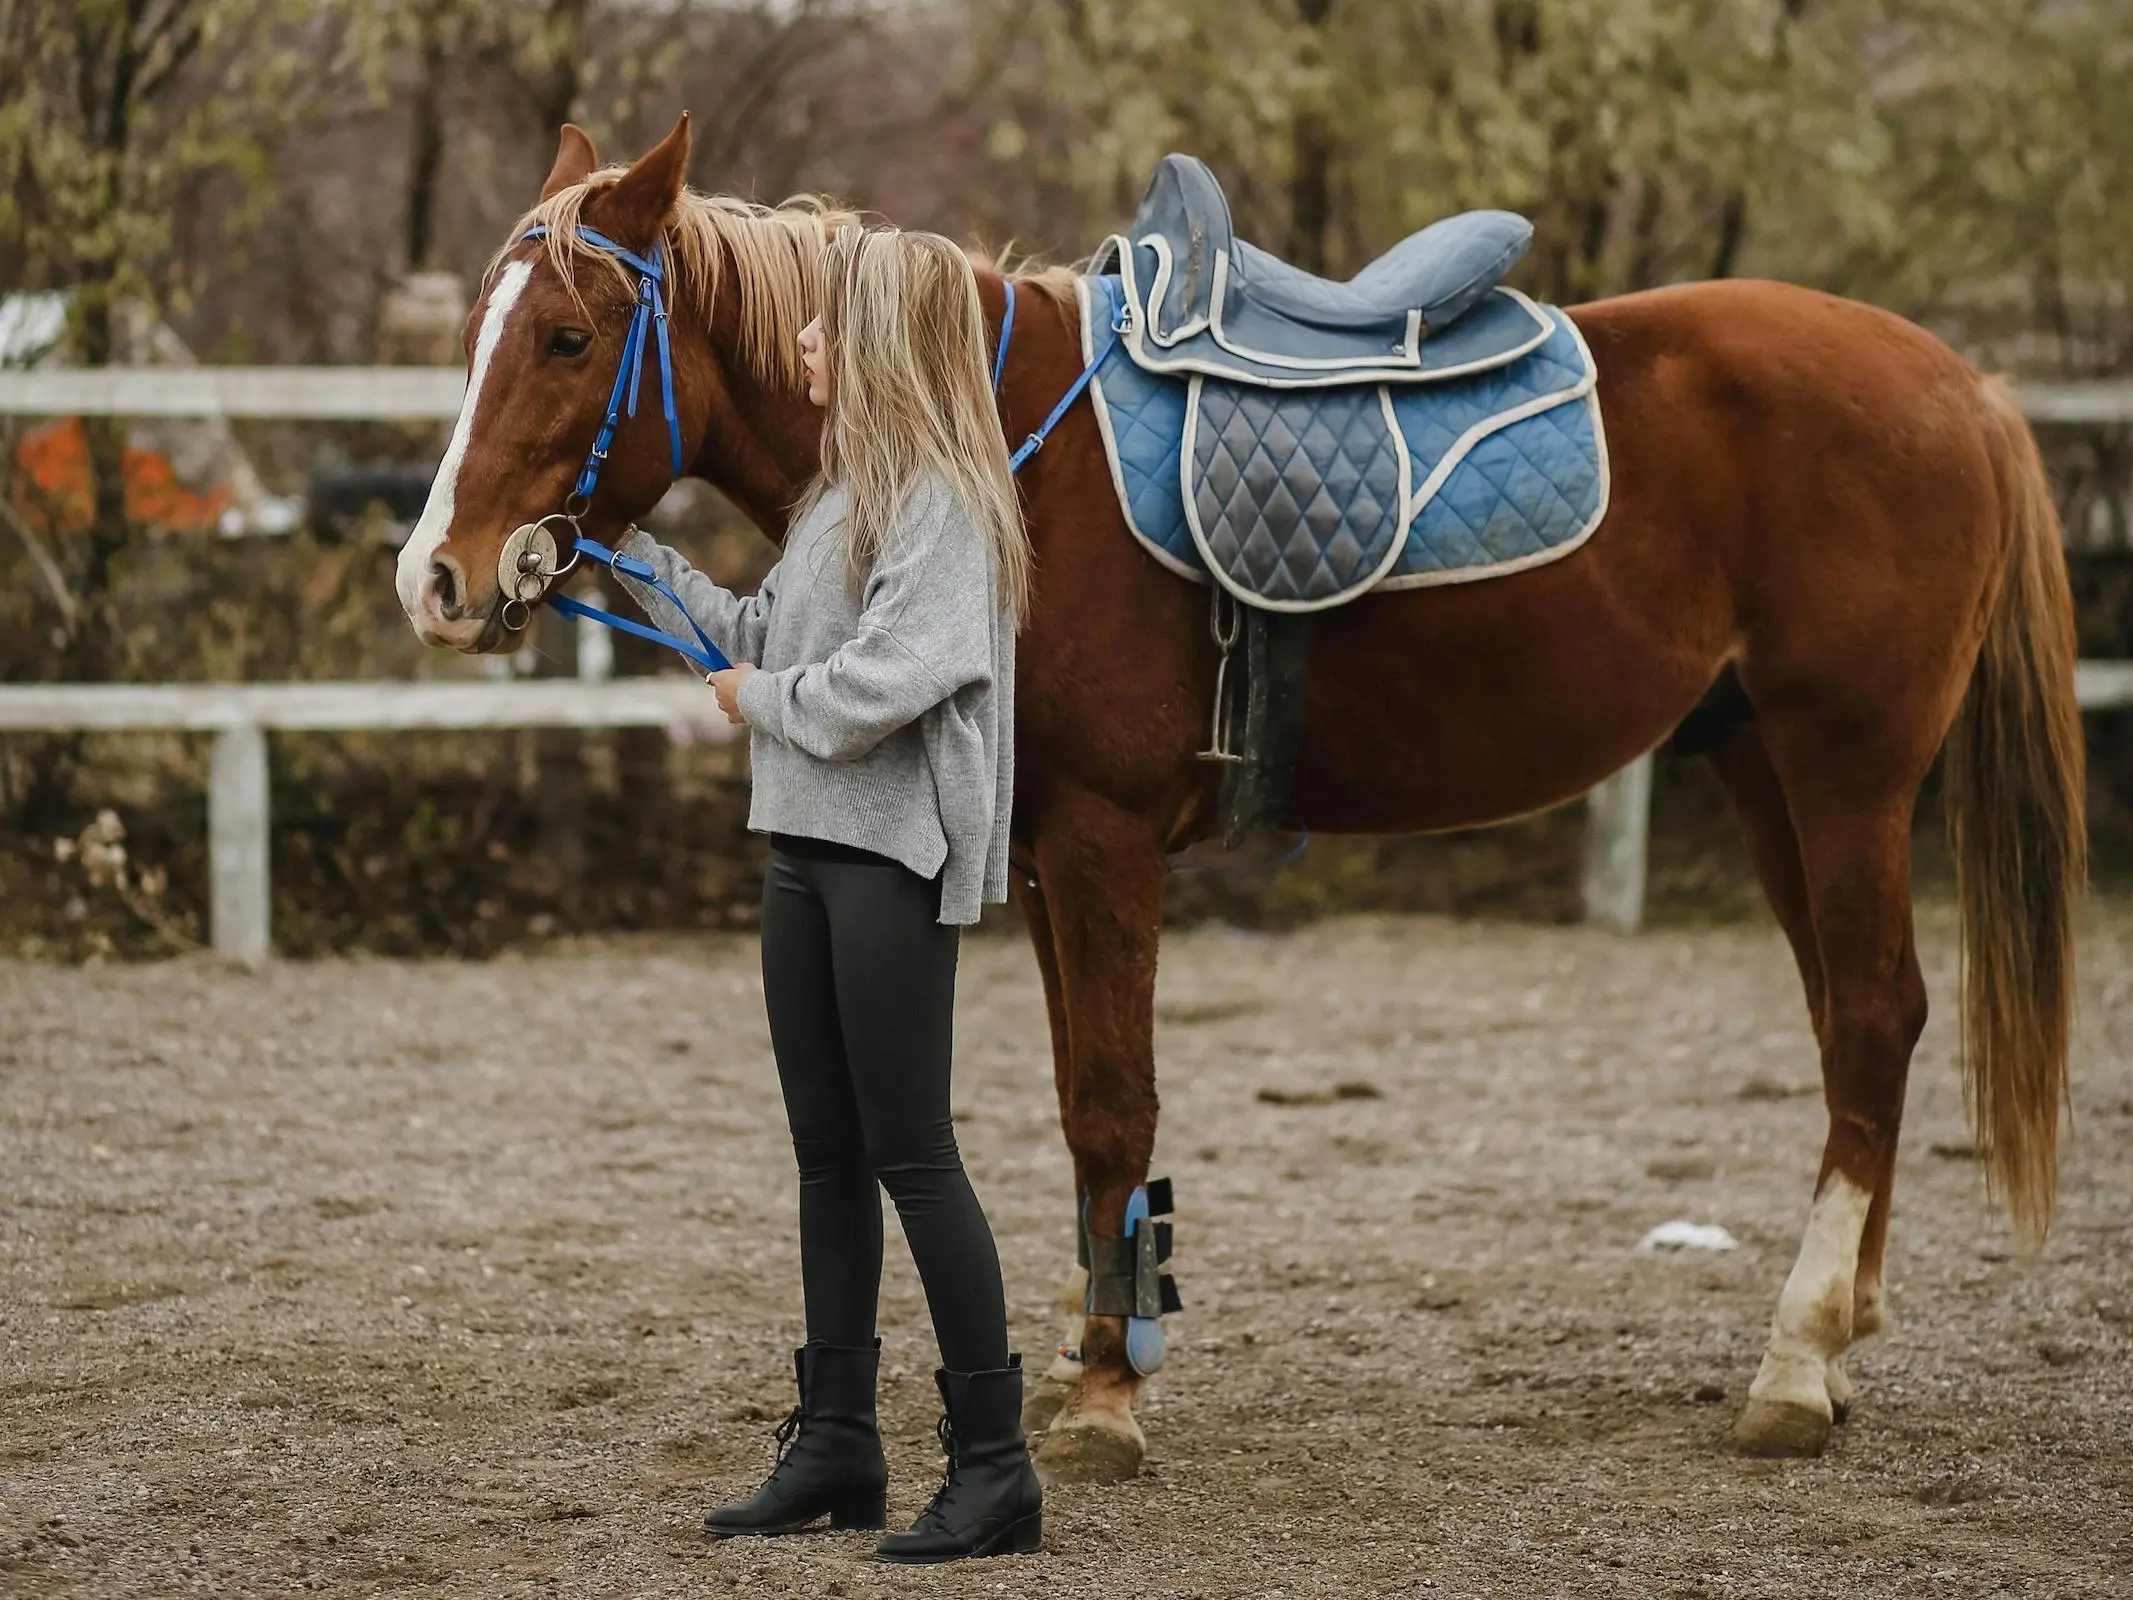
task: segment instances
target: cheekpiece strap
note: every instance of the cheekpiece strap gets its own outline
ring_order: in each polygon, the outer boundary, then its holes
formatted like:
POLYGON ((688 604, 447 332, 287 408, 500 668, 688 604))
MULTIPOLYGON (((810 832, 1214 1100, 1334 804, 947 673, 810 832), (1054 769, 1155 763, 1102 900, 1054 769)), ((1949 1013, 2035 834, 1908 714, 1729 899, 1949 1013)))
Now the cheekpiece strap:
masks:
MULTIPOLYGON (((589 506, 624 411, 635 417, 647 349, 656 339, 662 411, 668 427, 672 477, 680 479, 685 465, 674 386, 668 316, 662 293, 664 245, 656 242, 649 253, 640 255, 597 231, 580 225, 576 238, 607 254, 638 274, 636 298, 607 408, 593 446, 572 490, 581 506, 589 506)), ((536 225, 521 235, 522 242, 547 238, 551 231, 546 225, 536 225)))

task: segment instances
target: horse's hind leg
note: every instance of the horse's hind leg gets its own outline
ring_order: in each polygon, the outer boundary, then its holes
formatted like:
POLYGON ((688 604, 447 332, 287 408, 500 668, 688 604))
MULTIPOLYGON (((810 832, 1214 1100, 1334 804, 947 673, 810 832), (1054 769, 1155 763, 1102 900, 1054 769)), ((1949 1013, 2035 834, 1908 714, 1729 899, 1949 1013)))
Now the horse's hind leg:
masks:
MULTIPOLYGON (((1758 879, 1795 956, 1812 1029, 1820 1040, 1823 1003, 1822 955, 1815 933, 1799 842, 1784 793, 1756 726, 1745 724, 1729 731, 1707 754, 1737 813, 1758 879)), ((1881 1263, 1894 1163, 1884 1163, 1868 1214, 1855 1278, 1852 1343, 1882 1331, 1881 1263)), ((1841 1352, 1827 1359, 1826 1379, 1834 1420, 1844 1421, 1853 1395, 1841 1352)))
POLYGON ((1926 1019, 1926 996, 1915 947, 1909 886, 1910 825, 1918 778, 1929 752, 1905 751, 1902 732, 1893 728, 1880 754, 1888 764, 1876 782, 1856 728, 1839 748, 1808 735, 1779 736, 1777 770, 1798 844, 1801 879, 1822 970, 1817 1025, 1830 1127, 1799 1255, 1780 1295, 1769 1342, 1745 1408, 1728 1438, 1735 1447, 1757 1455, 1818 1454, 1851 1390, 1840 1363, 1848 1344, 1880 1327, 1880 1255, 1910 1056, 1926 1019))
POLYGON ((1784 794, 1755 725, 1744 724, 1732 730, 1709 751, 1709 759, 1727 791, 1741 825, 1759 883, 1791 946, 1801 978, 1810 1021, 1819 1036, 1822 1006, 1822 962, 1814 931, 1799 843, 1784 794))

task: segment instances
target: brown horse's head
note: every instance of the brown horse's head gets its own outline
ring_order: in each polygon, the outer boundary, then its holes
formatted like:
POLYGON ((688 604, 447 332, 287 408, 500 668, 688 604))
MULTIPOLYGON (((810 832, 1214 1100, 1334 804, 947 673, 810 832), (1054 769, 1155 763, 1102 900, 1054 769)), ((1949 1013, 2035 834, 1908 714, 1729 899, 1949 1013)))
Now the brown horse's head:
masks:
MULTIPOLYGON (((397 571, 397 596, 424 642, 471 652, 510 647, 516 640, 504 621, 496 563, 512 530, 564 509, 606 412, 636 300, 635 273, 596 269, 562 240, 522 240, 520 228, 505 246, 465 327, 469 379, 462 408, 421 517, 402 550, 397 571)), ((662 247, 683 189, 691 135, 685 112, 665 140, 624 172, 594 176, 598 157, 584 132, 568 125, 540 199, 545 203, 576 190, 570 217, 642 256, 662 247)), ((674 477, 655 345, 646 355, 635 417, 625 413, 581 523, 592 537, 610 537, 655 504, 674 477)), ((669 328, 685 463, 704 437, 712 383, 705 318, 670 317, 669 328)), ((667 249, 666 303, 674 308, 680 276, 667 249)))

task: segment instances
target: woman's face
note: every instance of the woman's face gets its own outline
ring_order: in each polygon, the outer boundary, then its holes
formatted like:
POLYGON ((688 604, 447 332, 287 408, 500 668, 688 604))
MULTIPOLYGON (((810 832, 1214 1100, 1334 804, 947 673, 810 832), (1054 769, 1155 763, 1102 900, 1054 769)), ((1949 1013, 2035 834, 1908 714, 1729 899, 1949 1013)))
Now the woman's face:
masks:
POLYGON ((827 358, 820 317, 810 322, 800 333, 798 342, 809 400, 818 407, 827 407, 832 399, 833 379, 827 358))

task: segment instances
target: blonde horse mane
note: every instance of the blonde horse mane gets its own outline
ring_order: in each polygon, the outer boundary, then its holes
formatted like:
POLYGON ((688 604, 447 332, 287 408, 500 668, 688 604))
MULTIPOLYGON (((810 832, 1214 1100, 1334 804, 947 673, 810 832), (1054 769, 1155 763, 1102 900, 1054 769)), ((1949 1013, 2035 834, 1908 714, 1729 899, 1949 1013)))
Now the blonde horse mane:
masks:
MULTIPOLYGON (((816 264, 830 237, 842 228, 866 225, 864 214, 814 194, 799 194, 774 206, 684 189, 665 235, 669 261, 669 304, 688 298, 701 307, 713 305, 728 262, 748 291, 740 297, 739 361, 755 379, 773 387, 796 391, 803 381, 797 348, 798 335, 816 313, 816 264)), ((574 265, 587 261, 611 273, 625 292, 635 294, 634 279, 621 262, 579 239, 578 222, 585 206, 628 169, 611 165, 537 204, 520 218, 485 272, 491 276, 532 226, 546 226, 544 246, 550 264, 575 294, 574 265)), ((1001 274, 1059 301, 1072 296, 1072 268, 973 250, 969 252, 974 266, 1001 274)))

